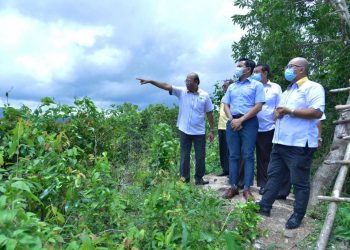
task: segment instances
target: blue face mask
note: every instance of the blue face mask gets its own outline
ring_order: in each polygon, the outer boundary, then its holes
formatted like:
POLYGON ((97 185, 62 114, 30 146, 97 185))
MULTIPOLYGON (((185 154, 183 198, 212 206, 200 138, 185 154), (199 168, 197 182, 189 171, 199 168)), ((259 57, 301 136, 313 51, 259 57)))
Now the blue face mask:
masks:
POLYGON ((292 81, 296 78, 296 76, 294 72, 294 69, 292 68, 287 68, 289 69, 285 69, 284 75, 286 80, 291 82, 292 81))
POLYGON ((261 73, 255 73, 250 77, 253 79, 261 82, 262 78, 261 73))
POLYGON ((240 78, 243 74, 244 68, 242 67, 236 67, 235 72, 236 73, 234 73, 237 78, 240 78))

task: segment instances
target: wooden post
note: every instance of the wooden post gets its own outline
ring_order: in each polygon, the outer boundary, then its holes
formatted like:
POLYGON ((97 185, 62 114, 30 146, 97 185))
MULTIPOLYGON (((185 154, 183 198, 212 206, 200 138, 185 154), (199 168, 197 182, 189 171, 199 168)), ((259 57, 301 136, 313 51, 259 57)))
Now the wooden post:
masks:
MULTIPOLYGON (((337 204, 336 202, 331 202, 329 205, 328 210, 325 221, 324 222, 322 230, 320 234, 319 239, 317 243, 317 249, 320 250, 324 250, 326 249, 330 234, 332 230, 334 222, 335 216, 336 216, 337 204)), ((348 167, 346 166, 342 166, 337 177, 333 190, 332 195, 332 197, 337 198, 341 197, 340 196, 341 191, 346 178, 348 167)), ((349 161, 350 159, 350 142, 347 146, 344 158, 344 161, 349 161)))

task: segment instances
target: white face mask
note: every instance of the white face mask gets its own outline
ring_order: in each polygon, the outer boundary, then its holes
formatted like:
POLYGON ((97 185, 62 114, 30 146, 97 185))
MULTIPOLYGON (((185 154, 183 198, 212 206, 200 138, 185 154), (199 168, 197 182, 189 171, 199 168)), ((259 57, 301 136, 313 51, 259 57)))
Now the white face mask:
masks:
POLYGON ((236 67, 235 69, 235 73, 234 73, 237 78, 239 78, 243 75, 244 71, 244 67, 236 67))

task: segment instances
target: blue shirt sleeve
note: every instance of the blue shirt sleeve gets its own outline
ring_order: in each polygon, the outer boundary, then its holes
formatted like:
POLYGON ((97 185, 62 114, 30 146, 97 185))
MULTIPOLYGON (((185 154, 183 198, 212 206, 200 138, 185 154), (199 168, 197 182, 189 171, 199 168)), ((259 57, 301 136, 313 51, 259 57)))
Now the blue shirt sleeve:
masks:
POLYGON ((222 103, 230 105, 231 100, 230 96, 231 88, 229 87, 231 87, 230 85, 226 92, 223 98, 222 99, 222 103))
POLYGON ((258 103, 265 103, 265 93, 264 88, 262 84, 263 83, 257 82, 256 87, 255 104, 258 103))

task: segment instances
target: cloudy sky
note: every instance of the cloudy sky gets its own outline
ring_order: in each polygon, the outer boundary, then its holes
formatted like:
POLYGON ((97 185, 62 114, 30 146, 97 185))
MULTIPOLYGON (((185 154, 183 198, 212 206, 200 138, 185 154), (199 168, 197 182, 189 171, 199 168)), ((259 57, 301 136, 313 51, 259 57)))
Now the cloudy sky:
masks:
POLYGON ((6 102, 5 93, 10 91, 10 103, 14 106, 24 104, 34 108, 42 97, 49 96, 62 103, 72 103, 75 97, 89 96, 101 107, 128 102, 144 107, 149 104, 162 103, 168 105, 176 102, 176 98, 170 96, 163 91, 150 85, 140 85, 134 78, 139 77, 160 80, 177 85, 183 85, 187 72, 198 72, 201 79, 201 87, 209 92, 213 90, 212 85, 218 80, 231 77, 233 70, 233 60, 231 56, 231 44, 239 39, 243 32, 231 22, 231 16, 243 11, 232 5, 234 0, 100 0, 8 0, 0 2, 0 99, 2 104, 6 102))

